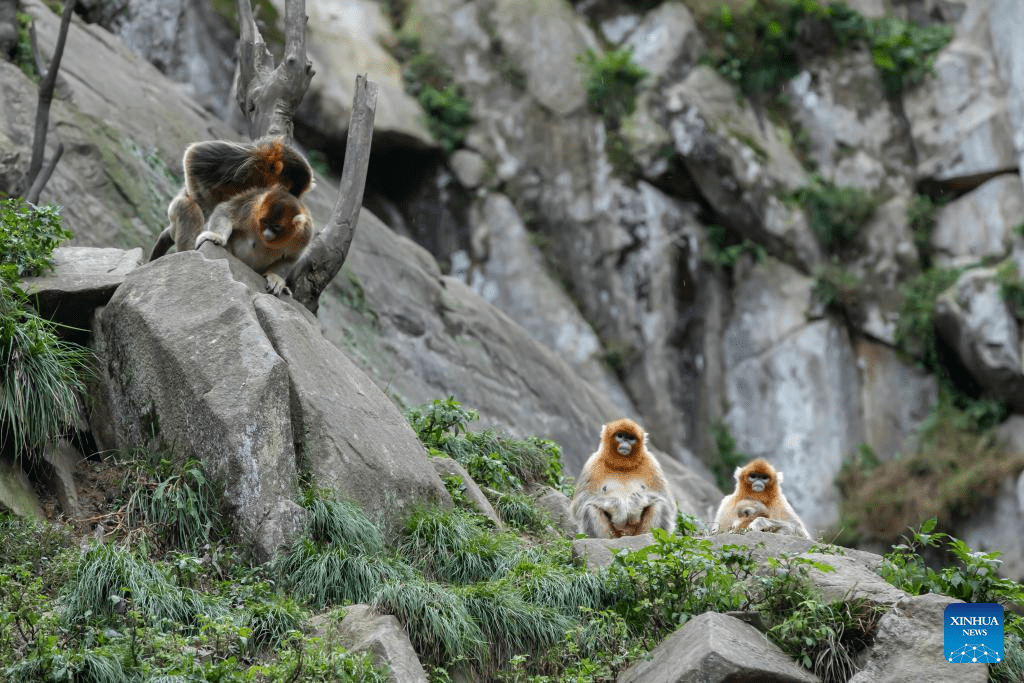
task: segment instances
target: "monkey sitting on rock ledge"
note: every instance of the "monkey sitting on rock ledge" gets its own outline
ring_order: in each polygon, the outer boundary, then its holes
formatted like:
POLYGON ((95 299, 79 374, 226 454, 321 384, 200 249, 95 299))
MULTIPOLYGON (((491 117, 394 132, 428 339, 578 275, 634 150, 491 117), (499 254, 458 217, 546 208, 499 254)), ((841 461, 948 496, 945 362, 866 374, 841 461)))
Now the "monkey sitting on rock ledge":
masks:
POLYGON ((570 509, 581 531, 590 537, 601 538, 617 538, 645 533, 656 527, 672 533, 676 525, 676 505, 670 493, 668 483, 658 463, 645 447, 646 434, 636 422, 625 418, 603 425, 600 449, 589 457, 580 474, 570 509))

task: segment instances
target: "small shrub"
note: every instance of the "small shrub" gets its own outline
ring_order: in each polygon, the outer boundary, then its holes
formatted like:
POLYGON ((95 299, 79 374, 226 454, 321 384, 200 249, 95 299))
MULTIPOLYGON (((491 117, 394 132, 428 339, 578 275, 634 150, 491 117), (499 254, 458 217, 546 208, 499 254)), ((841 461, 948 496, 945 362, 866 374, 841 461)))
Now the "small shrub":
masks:
POLYGON ((810 566, 825 572, 835 571, 830 565, 795 556, 784 556, 780 558, 768 558, 768 572, 753 578, 759 597, 755 605, 768 625, 767 636, 784 651, 826 683, 843 683, 857 671, 856 658, 871 642, 884 608, 859 599, 822 600, 805 576, 810 566))
POLYGON ((996 495, 1003 480, 1016 475, 1024 466, 1024 455, 1006 453, 990 429, 976 430, 977 417, 955 406, 951 394, 942 390, 939 403, 919 427, 915 449, 905 456, 878 464, 862 458, 860 465, 851 465, 844 469, 837 481, 841 494, 842 518, 849 528, 843 529, 843 541, 874 540, 889 543, 895 541, 902 529, 934 516, 947 529, 974 511, 981 502, 996 495))
POLYGON ((709 48, 705 60, 724 77, 732 81, 748 96, 774 92, 798 74, 803 56, 819 54, 860 43, 868 48, 887 92, 893 96, 920 82, 932 69, 936 55, 952 38, 952 27, 938 25, 924 27, 890 17, 866 18, 839 1, 821 5, 814 0, 753 0, 736 11, 724 5, 719 13, 702 18, 703 33, 708 38, 709 48))
POLYGON ((157 481, 146 481, 132 493, 125 511, 128 525, 147 524, 152 526, 156 538, 163 547, 195 550, 209 544, 222 527, 219 512, 220 507, 217 493, 212 483, 206 477, 199 462, 190 460, 176 468, 172 460, 162 459, 159 464, 159 469, 151 474, 157 481))
POLYGON ((707 225, 705 229, 707 236, 702 258, 705 262, 715 266, 727 269, 732 269, 743 255, 749 254, 758 262, 762 261, 766 255, 764 248, 747 240, 736 243, 730 243, 728 233, 724 227, 716 225, 707 225))
POLYGON ((819 177, 812 177, 807 185, 794 193, 793 199, 804 208, 812 231, 825 251, 835 252, 852 244, 858 235, 861 227, 867 222, 880 202, 879 198, 859 188, 847 187, 839 187, 819 177))
POLYGON ((37 70, 32 51, 30 32, 30 27, 33 20, 30 14, 22 12, 16 12, 18 39, 14 55, 13 61, 26 76, 35 83, 39 82, 40 76, 37 70))
POLYGON ((510 493, 520 491, 526 484, 542 484, 565 491, 567 486, 562 474, 560 447, 552 441, 531 436, 524 439, 516 439, 490 430, 477 433, 468 431, 468 423, 479 418, 475 411, 465 409, 450 396, 447 400, 436 400, 430 404, 407 411, 406 416, 422 442, 434 453, 448 456, 458 461, 479 485, 510 493))
POLYGON ((940 205, 926 195, 915 194, 908 205, 907 216, 909 226, 912 232, 914 243, 917 248, 922 266, 926 269, 931 267, 931 240, 936 224, 936 212, 940 205))
POLYGON ((32 205, 19 198, 8 198, 0 202, 0 266, 13 266, 15 277, 10 277, 10 270, 1 271, 6 279, 14 282, 18 278, 38 275, 52 266, 52 250, 73 237, 72 233, 62 227, 59 208, 55 206, 38 206, 32 205))
POLYGON ((600 55, 589 49, 576 58, 587 70, 585 88, 590 109, 604 119, 609 129, 617 130, 623 119, 635 112, 637 89, 640 83, 648 74, 645 70, 632 62, 632 49, 627 47, 600 55))
POLYGON ((956 282, 962 271, 955 269, 946 269, 936 268, 924 272, 907 281, 903 286, 903 299, 894 335, 897 348, 906 355, 916 359, 922 367, 939 375, 944 375, 944 366, 939 349, 934 326, 934 309, 938 296, 956 282))
POLYGON ((446 152, 450 154, 461 145, 469 128, 473 122, 471 102, 466 98, 459 86, 454 83, 451 71, 435 57, 419 50, 418 40, 401 46, 400 56, 410 56, 404 62, 403 73, 407 92, 416 98, 426 115, 427 128, 446 152))
POLYGON ((637 551, 617 555, 609 576, 612 588, 620 597, 619 609, 630 626, 641 629, 646 636, 658 641, 681 626, 693 616, 709 611, 724 612, 741 608, 747 598, 739 579, 752 573, 753 564, 749 556, 734 546, 727 546, 720 551, 712 550, 710 540, 691 537, 670 535, 662 529, 654 529, 655 543, 637 551))

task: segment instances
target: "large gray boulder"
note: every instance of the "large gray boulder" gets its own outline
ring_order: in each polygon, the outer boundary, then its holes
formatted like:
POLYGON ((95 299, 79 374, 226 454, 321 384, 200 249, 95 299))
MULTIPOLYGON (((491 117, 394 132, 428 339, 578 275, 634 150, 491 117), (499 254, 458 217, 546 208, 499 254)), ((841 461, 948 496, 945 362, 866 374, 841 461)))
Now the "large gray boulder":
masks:
POLYGON ((341 352, 324 340, 307 312, 232 279, 229 259, 212 259, 197 251, 168 255, 130 273, 97 320, 94 331, 104 394, 93 420, 95 433, 112 438, 115 447, 167 447, 175 457, 198 459, 223 488, 225 502, 239 535, 252 542, 259 558, 267 558, 300 529, 301 515, 297 504, 299 463, 319 486, 331 488, 355 500, 386 526, 397 524, 412 506, 429 500, 450 505, 448 494, 426 459, 426 453, 397 409, 341 352))
POLYGON ((752 626, 732 616, 708 611, 691 619, 654 649, 649 660, 641 660, 624 671, 617 679, 618 683, 724 683, 731 681, 770 681, 774 683, 813 683, 820 680, 814 674, 802 668, 752 626))
POLYGON ((326 618, 314 617, 314 627, 325 637, 335 639, 351 652, 369 652, 378 666, 384 665, 389 669, 388 680, 394 683, 426 683, 428 679, 406 632, 397 618, 392 615, 379 615, 369 605, 357 604, 347 608, 343 620, 336 626, 332 626, 326 618))
POLYGON ((861 670, 850 679, 850 683, 903 683, 907 681, 927 681, 931 683, 983 683, 988 680, 988 666, 984 664, 951 664, 942 657, 944 633, 944 610, 947 604, 962 602, 936 593, 917 596, 909 596, 899 601, 892 610, 882 617, 873 645, 861 670))

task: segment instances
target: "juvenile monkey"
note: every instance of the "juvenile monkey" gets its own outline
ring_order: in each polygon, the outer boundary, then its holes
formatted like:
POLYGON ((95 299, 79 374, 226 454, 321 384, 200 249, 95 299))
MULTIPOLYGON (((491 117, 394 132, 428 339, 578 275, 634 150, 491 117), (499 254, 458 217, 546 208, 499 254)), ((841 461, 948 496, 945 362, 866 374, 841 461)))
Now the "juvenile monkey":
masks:
POLYGON ((614 538, 645 533, 656 527, 673 533, 676 521, 676 505, 670 493, 668 483, 658 463, 645 447, 646 435, 637 423, 629 419, 621 419, 602 426, 600 448, 585 463, 578 479, 570 510, 582 532, 592 537, 614 538))
POLYGON ((787 534, 812 539, 809 533, 781 490, 782 472, 777 472, 766 460, 756 459, 742 468, 737 467, 734 474, 736 485, 735 491, 721 500, 715 519, 715 527, 721 531, 734 530, 738 528, 787 534), (757 515, 758 508, 754 506, 753 518, 743 513, 751 510, 751 500, 766 507, 767 515, 757 515))
POLYGON ((309 243, 313 235, 312 220, 308 211, 301 201, 282 186, 278 185, 270 188, 253 188, 217 205, 209 219, 206 230, 200 233, 196 241, 196 248, 206 241, 224 246, 233 254, 267 279, 266 290, 276 296, 286 290, 285 280, 292 266, 309 243))
POLYGON ((165 254, 172 244, 180 251, 196 248, 196 240, 212 211, 219 204, 251 188, 268 188, 278 184, 297 198, 314 186, 313 171, 304 156, 289 146, 280 138, 266 138, 250 143, 238 143, 220 140, 197 142, 188 146, 183 156, 184 185, 168 206, 169 225, 160 235, 150 254, 151 261, 165 254))
POLYGON ((747 498, 739 501, 736 505, 736 509, 737 519, 731 524, 731 531, 746 530, 754 520, 758 518, 770 518, 768 507, 757 499, 747 498))

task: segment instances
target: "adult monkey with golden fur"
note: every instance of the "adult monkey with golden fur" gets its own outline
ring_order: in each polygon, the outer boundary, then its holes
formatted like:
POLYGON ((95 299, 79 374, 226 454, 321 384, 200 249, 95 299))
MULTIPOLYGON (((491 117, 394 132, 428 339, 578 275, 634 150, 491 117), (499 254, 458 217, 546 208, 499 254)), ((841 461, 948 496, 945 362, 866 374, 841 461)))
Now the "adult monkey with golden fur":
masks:
POLYGON ((267 279, 266 290, 276 296, 287 290, 285 282, 290 270, 312 238, 313 226, 311 216, 301 201, 282 186, 278 185, 271 188, 252 188, 216 206, 205 229, 196 240, 196 249, 206 240, 220 245, 267 279))
POLYGON ((645 533, 656 527, 673 533, 676 522, 676 505, 670 493, 668 483, 658 463, 645 447, 646 434, 636 422, 625 418, 603 425, 600 448, 586 462, 577 481, 575 493, 570 510, 581 531, 590 537, 615 538, 645 533))
POLYGON ((196 240, 214 209, 219 204, 251 188, 268 188, 278 185, 297 198, 314 186, 314 179, 312 169, 305 157, 278 137, 268 137, 252 143, 239 143, 221 140, 213 140, 194 143, 187 147, 183 156, 184 186, 173 199, 168 208, 168 225, 159 236, 149 257, 151 261, 165 254, 172 244, 180 251, 197 248, 196 240))
POLYGON ((765 460, 757 459, 742 467, 737 467, 734 474, 736 487, 733 493, 722 499, 715 518, 715 526, 720 532, 746 528, 752 530, 774 532, 812 539, 803 523, 782 492, 781 485, 783 479, 782 472, 778 472, 765 460), (762 504, 767 510, 767 516, 758 516, 756 503, 762 504))

